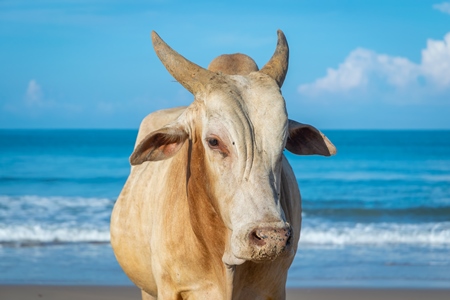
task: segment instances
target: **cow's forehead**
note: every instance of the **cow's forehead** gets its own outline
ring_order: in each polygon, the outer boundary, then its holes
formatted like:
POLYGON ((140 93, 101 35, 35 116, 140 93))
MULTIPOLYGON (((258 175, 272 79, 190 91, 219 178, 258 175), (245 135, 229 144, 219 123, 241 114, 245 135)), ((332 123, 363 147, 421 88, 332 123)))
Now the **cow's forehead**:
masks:
POLYGON ((255 72, 245 76, 235 75, 228 76, 224 79, 222 78, 219 84, 212 85, 204 96, 205 100, 206 125, 214 123, 221 123, 232 136, 236 139, 244 138, 252 140, 256 147, 266 147, 277 149, 279 152, 283 147, 286 138, 287 120, 287 115, 284 98, 282 96, 280 90, 275 81, 266 75, 258 72, 255 72), (270 143, 274 143, 273 148, 270 143))
MULTIPOLYGON (((285 101, 278 86, 275 81, 266 75, 256 72, 244 77, 244 82, 242 85, 242 99, 246 104, 247 109, 253 124, 255 125, 255 130, 264 130, 268 135, 271 131, 278 130, 284 130, 287 123, 287 113, 285 105, 285 101)), ((238 78, 242 80, 242 77, 238 78)))

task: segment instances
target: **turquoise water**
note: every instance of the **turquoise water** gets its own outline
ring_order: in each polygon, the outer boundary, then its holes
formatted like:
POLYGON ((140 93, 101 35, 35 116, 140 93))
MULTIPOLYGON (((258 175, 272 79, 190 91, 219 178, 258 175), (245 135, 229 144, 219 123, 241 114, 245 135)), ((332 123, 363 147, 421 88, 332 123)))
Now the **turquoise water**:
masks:
MULTIPOLYGON (((450 131, 324 131, 338 148, 338 155, 330 158, 314 156, 296 156, 286 153, 296 175, 303 197, 304 219, 301 239, 298 252, 289 274, 288 285, 292 287, 313 286, 450 287, 450 131)), ((128 157, 132 150, 137 132, 132 130, 0 130, 0 283, 55 284, 131 284, 117 264, 109 244, 109 217, 116 198, 127 177, 129 170, 128 157)))

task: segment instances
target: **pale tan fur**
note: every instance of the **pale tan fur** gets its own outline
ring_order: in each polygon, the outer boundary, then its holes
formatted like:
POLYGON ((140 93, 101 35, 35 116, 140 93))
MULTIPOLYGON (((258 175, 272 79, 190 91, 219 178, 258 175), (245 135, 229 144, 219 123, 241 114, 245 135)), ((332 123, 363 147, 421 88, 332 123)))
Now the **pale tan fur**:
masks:
MULTIPOLYGON (((115 206, 111 221, 111 242, 120 265, 133 282, 147 294, 148 300, 152 296, 158 299, 223 299, 284 299, 287 272, 294 255, 282 256, 272 262, 259 263, 247 262, 234 268, 233 291, 227 290, 227 267, 222 263, 222 259, 225 243, 230 233, 224 226, 208 198, 204 193, 205 187, 213 184, 205 172, 203 149, 197 136, 193 142, 185 143, 182 150, 173 158, 158 162, 147 162, 134 168, 115 206), (148 195, 158 195, 157 199, 148 195), (226 295, 232 291, 232 296, 226 295)), ((300 197, 295 178, 287 160, 283 158, 281 201, 287 220, 296 230, 292 242, 295 254, 299 237, 301 220, 300 205, 300 197)), ((146 117, 141 126, 142 136, 171 122, 173 117, 184 111, 184 107, 168 110, 167 118, 161 118, 165 111, 160 111, 146 117)))
POLYGON ((143 300, 214 299, 285 299, 287 272, 297 250, 301 225, 301 199, 294 173, 282 152, 285 145, 293 153, 331 155, 336 150, 329 140, 314 127, 288 120, 284 100, 279 91, 287 70, 287 44, 280 30, 276 57, 259 72, 254 64, 243 55, 235 55, 217 59, 211 67, 217 74, 192 64, 169 48, 154 34, 154 44, 158 54, 171 64, 186 66, 189 76, 173 74, 189 91, 197 90, 194 102, 189 106, 158 111, 149 115, 142 121, 131 160, 133 167, 114 208, 111 218, 111 244, 117 259, 126 274, 141 289, 143 300), (271 248, 264 249, 249 245, 252 229, 267 226, 285 232, 291 229, 289 242, 266 242, 271 248), (219 139, 221 148, 209 147, 208 141, 211 137, 219 139), (199 77, 207 83, 198 82, 199 77))
POLYGON ((208 70, 215 72, 221 72, 225 74, 232 75, 247 75, 253 72, 258 71, 258 68, 256 64, 253 59, 246 55, 239 53, 234 54, 225 54, 218 57, 213 60, 208 66, 208 70))

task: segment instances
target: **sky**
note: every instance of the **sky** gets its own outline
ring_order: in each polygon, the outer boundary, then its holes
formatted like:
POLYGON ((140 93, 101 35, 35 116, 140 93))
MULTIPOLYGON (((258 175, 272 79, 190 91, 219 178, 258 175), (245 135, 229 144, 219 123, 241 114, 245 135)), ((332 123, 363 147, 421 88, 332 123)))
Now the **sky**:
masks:
POLYGON ((150 33, 153 29, 173 48, 188 59, 206 68, 211 60, 224 53, 244 53, 252 57, 260 68, 269 60, 275 50, 278 28, 284 31, 290 47, 289 72, 282 88, 290 118, 323 129, 450 129, 450 1, 406 0, 307 0, 209 1, 149 0, 0 0, 0 128, 113 128, 136 129, 143 118, 152 111, 191 103, 194 97, 172 78, 159 61, 151 46, 150 33))

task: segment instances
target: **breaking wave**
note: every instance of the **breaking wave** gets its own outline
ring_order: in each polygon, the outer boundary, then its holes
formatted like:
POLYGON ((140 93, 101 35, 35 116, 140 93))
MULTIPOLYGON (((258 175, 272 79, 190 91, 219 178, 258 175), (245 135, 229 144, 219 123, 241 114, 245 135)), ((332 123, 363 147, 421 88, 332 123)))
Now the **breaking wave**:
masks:
POLYGON ((41 225, 17 225, 15 226, 0 226, 0 245, 28 246, 32 245, 47 244, 76 243, 108 243, 110 240, 109 228, 80 228, 60 227, 56 225, 49 226, 41 225))
POLYGON ((66 197, 46 197, 40 196, 29 195, 25 196, 0 196, 0 245, 4 245, 23 246, 41 244, 78 243, 105 243, 109 242, 109 221, 111 213, 115 200, 106 198, 66 197))
MULTIPOLYGON (((448 205, 440 207, 394 209, 386 208, 378 209, 346 207, 336 202, 334 209, 328 208, 325 202, 312 205, 305 212, 301 235, 300 245, 391 245, 396 244, 450 247, 450 213, 448 205), (386 214, 392 216, 388 220, 377 217, 386 214)), ((9 246, 48 245, 64 243, 106 243, 110 242, 109 225, 110 217, 115 199, 105 198, 73 197, 13 196, 0 196, 0 246, 9 246)))
MULTIPOLYGON (((306 224, 303 226, 301 234, 300 245, 326 245, 330 246, 363 245, 375 245, 379 246, 388 245, 409 245, 450 247, 450 222, 445 223, 429 224, 358 224, 354 226, 347 225, 347 226, 329 223, 327 227, 323 226, 319 227, 311 227, 306 224)), ((18 225, 10 226, 0 225, 0 245, 6 245, 25 246, 41 244, 82 243, 108 243, 110 239, 109 226, 100 228, 88 227, 63 227, 56 225, 18 225)))
POLYGON ((355 224, 357 225, 336 223, 329 222, 319 226, 311 226, 307 223, 302 226, 300 244, 333 245, 381 245, 400 244, 417 245, 440 246, 450 246, 450 222, 411 224, 385 223, 355 224))

